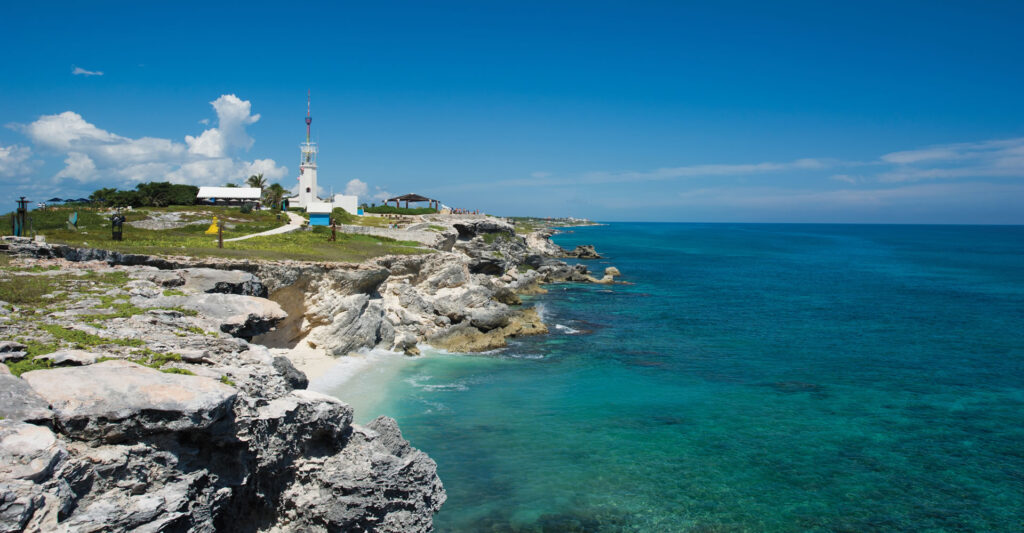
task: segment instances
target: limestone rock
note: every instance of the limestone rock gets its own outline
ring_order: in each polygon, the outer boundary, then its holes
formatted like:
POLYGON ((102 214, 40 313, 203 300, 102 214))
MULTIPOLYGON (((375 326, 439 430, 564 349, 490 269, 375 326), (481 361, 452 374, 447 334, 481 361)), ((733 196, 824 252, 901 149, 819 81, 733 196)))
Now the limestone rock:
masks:
POLYGON ((26 347, 27 346, 19 342, 8 340, 0 341, 0 353, 16 352, 25 350, 26 347))
POLYGON ((38 356, 38 358, 51 360, 56 365, 62 365, 66 364, 77 365, 89 365, 94 364, 101 355, 96 353, 90 352, 84 350, 70 349, 65 350, 60 350, 51 353, 38 356))
POLYGON ((514 226, 506 221, 489 217, 483 217, 479 219, 461 220, 452 225, 458 233, 459 239, 471 239, 477 236, 490 233, 503 233, 514 236, 515 232, 514 226))
POLYGON ((362 294, 374 295, 379 287, 389 277, 390 273, 386 268, 359 268, 357 269, 336 269, 328 271, 324 279, 325 283, 329 285, 330 289, 343 295, 362 294))
POLYGON ((511 317, 515 313, 508 306, 495 302, 489 305, 471 309, 468 315, 472 325, 484 331, 486 331, 507 326, 511 317))
POLYGON ((49 404, 33 390, 25 380, 9 374, 0 374, 0 417, 7 420, 30 422, 47 422, 53 418, 53 413, 49 408, 49 404))
POLYGON ((153 433, 207 430, 230 410, 236 395, 235 389, 208 378, 166 373, 125 361, 112 360, 93 365, 27 372, 22 376, 42 398, 52 406, 61 432, 82 440, 122 441, 153 433))
POLYGON ((386 321, 383 309, 379 300, 371 301, 368 295, 358 294, 341 298, 328 304, 323 304, 330 312, 320 311, 321 320, 330 320, 329 322, 314 329, 307 338, 333 355, 345 355, 352 351, 365 347, 372 347, 393 338, 394 333, 392 324, 386 321))
POLYGON ((196 311, 200 315, 217 323, 218 327, 221 331, 237 337, 249 338, 269 330, 287 315, 277 303, 263 298, 236 294, 205 293, 185 296, 160 296, 153 298, 132 298, 131 303, 142 308, 163 307, 179 307, 196 311))
POLYGON ((15 361, 23 359, 27 356, 27 352, 23 351, 9 351, 7 352, 0 352, 0 362, 11 361, 15 361))
POLYGON ((573 250, 567 253, 571 257, 575 257, 581 259, 598 259, 603 258, 596 251, 592 245, 579 245, 573 250))
POLYGON ((0 420, 0 479, 14 479, 34 481, 42 481, 50 477, 57 466, 67 458, 67 452, 62 442, 46 427, 10 420, 0 420))
POLYGON ((505 337, 501 331, 497 329, 486 332, 481 331, 467 322, 462 322, 427 340, 432 346, 452 352, 465 353, 471 353, 488 351, 508 346, 505 337))
POLYGON ((543 257, 564 257, 567 252, 549 239, 555 232, 549 229, 542 229, 525 235, 525 242, 530 251, 543 257))
POLYGON ((207 268, 188 268, 179 270, 180 276, 185 280, 182 289, 205 293, 214 293, 233 294, 266 297, 268 292, 258 278, 250 273, 237 270, 226 270, 207 268))
POLYGON ((141 268, 129 272, 129 276, 136 279, 142 279, 164 287, 177 287, 183 285, 185 281, 178 270, 161 270, 154 268, 141 268))
POLYGON ((349 444, 341 454, 320 461, 306 461, 297 471, 294 483, 283 493, 283 502, 286 508, 303 509, 285 529, 299 531, 307 530, 404 532, 425 532, 433 530, 430 517, 447 499, 436 473, 436 463, 426 455, 408 445, 391 419, 377 419, 365 428, 353 427, 349 444), (344 502, 346 505, 325 505, 325 502, 344 502), (373 479, 365 474, 371 471, 377 475, 373 479))
POLYGON ((296 389, 307 389, 309 381, 306 375, 302 372, 295 368, 291 361, 287 357, 281 356, 273 357, 272 367, 280 373, 291 388, 296 389))

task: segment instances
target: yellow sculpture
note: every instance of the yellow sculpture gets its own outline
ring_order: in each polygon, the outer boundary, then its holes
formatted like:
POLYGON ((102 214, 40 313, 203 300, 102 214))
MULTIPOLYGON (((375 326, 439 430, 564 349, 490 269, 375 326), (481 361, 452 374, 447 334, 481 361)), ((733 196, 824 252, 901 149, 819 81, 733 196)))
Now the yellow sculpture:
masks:
POLYGON ((218 220, 216 216, 214 216, 213 221, 211 225, 205 232, 205 234, 217 234, 218 232, 218 220))

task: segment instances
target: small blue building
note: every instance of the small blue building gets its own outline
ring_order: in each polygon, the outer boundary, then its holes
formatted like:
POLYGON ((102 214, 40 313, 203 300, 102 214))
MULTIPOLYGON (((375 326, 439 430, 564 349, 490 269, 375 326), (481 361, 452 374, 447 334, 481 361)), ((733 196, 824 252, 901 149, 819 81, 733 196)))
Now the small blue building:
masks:
POLYGON ((309 204, 307 208, 307 213, 309 214, 310 226, 330 226, 330 218, 333 205, 327 202, 314 201, 309 204))

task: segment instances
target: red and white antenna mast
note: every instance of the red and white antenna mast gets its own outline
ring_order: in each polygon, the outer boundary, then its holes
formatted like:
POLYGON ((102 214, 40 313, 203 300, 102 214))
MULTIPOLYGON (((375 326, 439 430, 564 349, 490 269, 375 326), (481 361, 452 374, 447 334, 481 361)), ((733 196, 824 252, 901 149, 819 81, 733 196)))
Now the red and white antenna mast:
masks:
POLYGON ((307 115, 305 119, 306 124, 307 128, 307 137, 306 139, 307 145, 310 141, 310 126, 312 120, 310 110, 310 90, 307 90, 307 115))

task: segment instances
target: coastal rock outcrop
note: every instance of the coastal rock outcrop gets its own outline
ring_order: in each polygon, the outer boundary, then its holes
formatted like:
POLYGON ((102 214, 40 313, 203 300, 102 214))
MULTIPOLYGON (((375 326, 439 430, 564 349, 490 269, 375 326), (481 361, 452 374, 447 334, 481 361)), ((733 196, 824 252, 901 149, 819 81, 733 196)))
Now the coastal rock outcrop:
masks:
MULTIPOLYGON (((123 287, 82 285, 87 294, 68 293, 67 306, 105 305, 91 294, 102 292, 128 306, 130 315, 106 319, 101 327, 76 322, 76 316, 55 312, 33 315, 34 325, 17 330, 22 335, 42 335, 35 330, 58 333, 39 342, 60 343, 62 338, 89 339, 98 346, 78 355, 68 348, 45 359, 57 368, 32 370, 15 377, 3 365, 0 380, 0 531, 340 531, 345 530, 430 531, 433 516, 446 499, 433 460, 404 441, 393 422, 377 421, 364 428, 354 424, 352 408, 335 398, 304 390, 309 381, 286 358, 273 356, 268 349, 221 331, 225 313, 215 305, 192 305, 195 316, 165 306, 188 308, 188 302, 225 300, 251 303, 255 296, 202 292, 206 288, 176 282, 187 274, 135 276, 138 266, 127 270, 135 280, 123 287), (164 280, 184 294, 165 296, 156 281, 164 280), (69 366, 101 354, 106 360, 82 366, 69 366)), ((372 290, 374 283, 353 283, 354 290, 372 290)))
POLYGON ((571 251, 567 252, 567 256, 582 259, 601 259, 602 257, 596 251, 592 245, 579 245, 571 251))
POLYGON ((78 439, 109 442, 132 441, 149 434, 167 432, 196 432, 206 430, 226 415, 234 402, 237 392, 234 388, 209 378, 165 373, 127 361, 112 360, 85 367, 30 371, 22 375, 23 380, 52 407, 58 429, 78 439))

